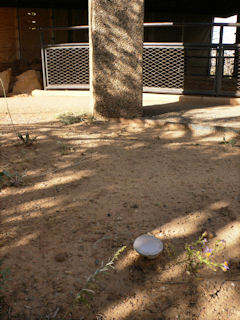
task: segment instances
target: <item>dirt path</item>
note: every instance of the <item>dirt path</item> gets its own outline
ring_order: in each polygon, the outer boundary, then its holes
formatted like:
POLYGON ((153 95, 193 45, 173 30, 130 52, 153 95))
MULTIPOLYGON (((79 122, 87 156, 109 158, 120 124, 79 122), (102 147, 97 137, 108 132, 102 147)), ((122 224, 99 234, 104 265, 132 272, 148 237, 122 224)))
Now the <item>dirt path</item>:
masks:
POLYGON ((36 144, 30 147, 25 147, 16 143, 15 137, 7 123, 1 125, 0 155, 0 171, 18 172, 23 178, 23 185, 2 188, 0 195, 1 223, 0 255, 3 262, 1 270, 9 268, 11 273, 8 285, 1 293, 5 298, 1 305, 1 319, 57 319, 158 320, 162 319, 235 320, 240 319, 240 283, 239 262, 240 246, 239 193, 240 187, 239 138, 233 147, 229 144, 221 144, 224 135, 194 135, 182 126, 145 124, 137 121, 128 123, 83 123, 66 126, 54 121, 41 122, 31 117, 29 125, 19 124, 16 130, 22 133, 29 131, 31 136, 38 136, 36 144), (151 233, 162 239, 165 245, 170 242, 175 248, 177 259, 182 257, 185 244, 197 239, 205 229, 211 236, 210 242, 220 239, 226 240, 226 248, 216 259, 229 261, 230 269, 227 273, 203 270, 201 282, 186 274, 184 265, 180 265, 164 251, 160 258, 150 261, 139 257, 132 247, 135 238, 144 233, 151 233), (115 270, 102 274, 92 288, 96 292, 87 305, 72 303, 79 291, 86 286, 86 278, 100 266, 101 261, 107 261, 124 244, 127 248, 116 263, 115 270))
MULTIPOLYGON (((200 123, 201 125, 220 126, 240 129, 240 98, 230 99, 225 98, 203 97, 169 95, 151 94, 143 93, 143 114, 145 118, 155 118, 161 120, 163 123, 167 121, 175 122, 194 123, 200 123)), ((56 121, 58 116, 65 113, 71 113, 78 114, 91 113, 89 91, 46 91, 36 90, 36 96, 19 95, 6 98, 11 112, 14 123, 21 124, 29 124, 39 122, 43 122, 56 121)), ((6 102, 4 98, 0 98, 0 123, 9 123, 9 117, 7 113, 6 102)))

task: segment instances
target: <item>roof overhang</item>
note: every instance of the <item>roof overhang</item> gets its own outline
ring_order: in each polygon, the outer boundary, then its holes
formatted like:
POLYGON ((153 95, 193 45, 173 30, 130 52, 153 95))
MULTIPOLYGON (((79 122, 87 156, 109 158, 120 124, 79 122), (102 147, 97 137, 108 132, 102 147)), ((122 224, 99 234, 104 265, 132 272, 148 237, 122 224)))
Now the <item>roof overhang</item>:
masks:
MULTIPOLYGON (((203 14, 215 16, 225 17, 237 14, 240 14, 240 0, 228 1, 222 2, 218 0, 201 0, 196 1, 190 0, 145 0, 145 6, 147 10, 151 9, 165 12, 174 13, 203 14)), ((0 6, 5 7, 38 7, 55 8, 59 7, 78 8, 87 8, 88 4, 88 0, 59 0, 55 1, 51 0, 4 0, 0 2, 0 6)))

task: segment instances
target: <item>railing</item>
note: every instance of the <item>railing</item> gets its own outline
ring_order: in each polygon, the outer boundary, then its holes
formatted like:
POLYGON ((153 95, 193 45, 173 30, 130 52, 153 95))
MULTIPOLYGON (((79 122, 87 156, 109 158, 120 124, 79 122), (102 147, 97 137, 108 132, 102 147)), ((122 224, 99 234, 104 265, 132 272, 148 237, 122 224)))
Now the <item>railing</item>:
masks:
MULTIPOLYGON (((240 24, 202 23, 179 24, 171 23, 145 23, 144 27, 165 27, 216 26, 220 26, 220 43, 216 44, 188 43, 144 43, 143 50, 143 92, 175 93, 221 95, 240 96, 240 45, 236 44, 232 45, 222 44, 224 26, 233 26, 240 27, 240 24)), ((88 43, 45 44, 42 37, 42 52, 43 80, 45 89, 89 89, 89 47, 88 43)), ((41 29, 42 33, 48 31, 74 30, 87 29, 87 26, 79 27, 55 28, 49 28, 41 29)))

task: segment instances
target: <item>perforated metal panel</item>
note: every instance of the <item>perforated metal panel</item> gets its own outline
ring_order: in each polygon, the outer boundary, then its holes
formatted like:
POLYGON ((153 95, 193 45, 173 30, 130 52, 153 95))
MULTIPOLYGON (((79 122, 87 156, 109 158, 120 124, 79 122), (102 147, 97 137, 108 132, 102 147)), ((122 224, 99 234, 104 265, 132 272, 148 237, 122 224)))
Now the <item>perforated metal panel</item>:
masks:
MULTIPOLYGON (((215 45, 202 46, 194 45, 168 44, 144 44, 143 55, 143 92, 160 92, 223 95, 236 95, 240 96, 240 48, 236 46, 219 47, 215 45)), ((77 44, 52 45, 48 45, 42 48, 43 76, 45 89, 74 89, 89 88, 89 48, 88 44, 77 44)))
POLYGON ((143 85, 145 88, 174 89, 183 89, 184 83, 184 47, 179 47, 153 46, 149 46, 145 45, 143 52, 143 85))
POLYGON ((46 87, 51 88, 51 87, 66 88, 81 88, 89 84, 89 50, 88 46, 84 45, 72 45, 70 46, 58 46, 48 47, 44 49, 44 53, 46 64, 46 87))

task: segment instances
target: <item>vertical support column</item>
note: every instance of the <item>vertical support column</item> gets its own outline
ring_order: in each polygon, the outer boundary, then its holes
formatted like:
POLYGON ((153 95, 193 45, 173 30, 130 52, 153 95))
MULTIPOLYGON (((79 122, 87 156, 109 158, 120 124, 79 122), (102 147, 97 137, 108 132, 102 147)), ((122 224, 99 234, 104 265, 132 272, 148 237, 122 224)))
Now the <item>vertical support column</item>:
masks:
POLYGON ((221 92, 222 85, 222 81, 224 70, 224 58, 223 39, 223 34, 224 28, 222 25, 220 28, 219 42, 219 46, 217 50, 218 51, 217 54, 216 69, 215 80, 215 90, 216 96, 219 96, 221 92))
POLYGON ((96 117, 107 118, 116 118, 121 117, 132 118, 142 115, 142 65, 143 43, 144 2, 144 0, 89 0, 89 37, 90 59, 90 85, 91 105, 93 113, 96 117))
POLYGON ((44 31, 42 31, 44 30, 40 31, 40 37, 41 53, 42 70, 43 80, 43 89, 46 90, 47 83, 46 78, 47 80, 46 75, 46 64, 45 53, 44 36, 44 31))
MULTIPOLYGON (((240 26, 238 27, 236 27, 236 37, 235 46, 235 50, 234 57, 235 55, 234 62, 234 72, 233 76, 234 76, 232 81, 236 80, 235 81, 235 86, 234 91, 239 94, 240 92, 240 49, 238 45, 240 44, 240 26)), ((240 23, 240 15, 238 15, 237 18, 237 23, 240 23)))

